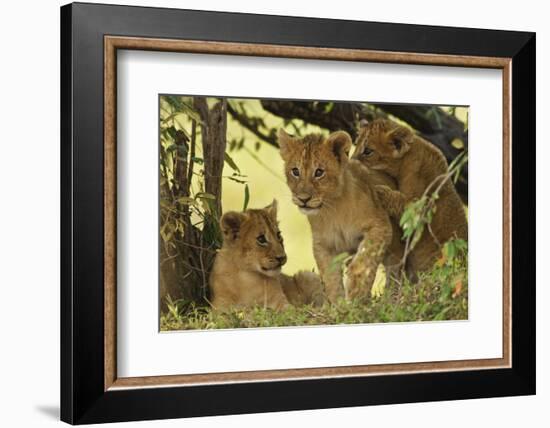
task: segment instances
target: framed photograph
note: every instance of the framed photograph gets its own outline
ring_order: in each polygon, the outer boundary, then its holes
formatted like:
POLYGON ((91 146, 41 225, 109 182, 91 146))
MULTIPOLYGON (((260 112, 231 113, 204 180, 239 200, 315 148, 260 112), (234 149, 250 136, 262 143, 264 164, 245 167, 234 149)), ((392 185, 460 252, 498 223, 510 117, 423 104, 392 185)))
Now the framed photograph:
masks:
POLYGON ((533 33, 75 3, 61 7, 61 262, 61 420, 76 424, 535 394, 535 37, 533 33))

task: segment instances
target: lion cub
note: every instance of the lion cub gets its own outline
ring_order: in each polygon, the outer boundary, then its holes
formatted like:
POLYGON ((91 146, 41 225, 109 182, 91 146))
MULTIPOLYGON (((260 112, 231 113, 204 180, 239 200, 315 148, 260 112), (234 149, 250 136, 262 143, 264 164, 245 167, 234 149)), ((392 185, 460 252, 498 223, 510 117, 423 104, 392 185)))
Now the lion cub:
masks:
MULTIPOLYGON (((383 119, 378 119, 370 123, 362 122, 357 140, 357 144, 353 157, 371 169, 385 172, 396 180, 398 192, 383 186, 377 186, 377 192, 381 193, 391 214, 399 218, 408 203, 422 196, 432 182, 447 172, 448 166, 445 157, 436 147, 418 136, 411 130, 392 121, 383 119)), ((409 256, 409 267, 414 271, 421 271, 431 268, 433 263, 440 253, 440 246, 449 239, 456 238, 467 240, 468 226, 463 205, 451 180, 447 180, 439 192, 439 196, 431 226, 431 233, 425 232, 409 256)))
MULTIPOLYGON (((393 234, 391 221, 374 188, 375 181, 370 173, 358 162, 349 160, 348 155, 352 143, 351 138, 346 132, 338 131, 327 137, 317 134, 311 134, 301 138, 292 137, 280 128, 278 135, 280 153, 284 161, 287 183, 292 193, 292 200, 307 217, 312 231, 314 256, 326 289, 327 296, 332 303, 343 296, 349 299, 360 297, 368 297, 380 263, 389 264, 388 257, 396 253, 387 249, 392 245, 393 234), (353 255, 352 260, 346 265, 343 284, 341 266, 336 262, 341 254, 346 252, 353 255)), ((398 235, 397 246, 401 249, 398 235)))
POLYGON ((223 237, 222 249, 217 253, 209 283, 212 297, 212 306, 218 310, 226 310, 232 307, 262 306, 274 309, 284 309, 290 304, 299 305, 312 303, 318 305, 322 304, 323 298, 322 286, 319 277, 311 272, 300 272, 291 277, 281 273, 281 267, 286 263, 287 258, 277 220, 277 203, 275 199, 272 204, 262 209, 250 209, 243 212, 228 212, 223 215, 220 221, 223 237))

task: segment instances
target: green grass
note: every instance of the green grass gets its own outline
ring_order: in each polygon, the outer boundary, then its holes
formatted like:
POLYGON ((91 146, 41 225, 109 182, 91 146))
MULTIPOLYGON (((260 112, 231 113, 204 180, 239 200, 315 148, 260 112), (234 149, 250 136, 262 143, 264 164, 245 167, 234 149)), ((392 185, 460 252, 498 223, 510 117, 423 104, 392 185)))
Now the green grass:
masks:
POLYGON ((161 315, 161 331, 200 329, 253 328, 284 326, 328 325, 398 322, 451 320, 466 320, 468 316, 467 260, 462 249, 458 255, 455 247, 451 251, 443 252, 443 256, 435 265, 432 271, 421 275, 417 283, 412 283, 406 279, 400 280, 392 279, 380 297, 370 299, 366 302, 341 300, 335 304, 326 304, 321 307, 304 306, 300 307, 292 307, 283 311, 277 311, 261 307, 237 310, 226 313, 215 312, 206 307, 199 307, 192 303, 178 302, 171 304, 168 313, 161 315))

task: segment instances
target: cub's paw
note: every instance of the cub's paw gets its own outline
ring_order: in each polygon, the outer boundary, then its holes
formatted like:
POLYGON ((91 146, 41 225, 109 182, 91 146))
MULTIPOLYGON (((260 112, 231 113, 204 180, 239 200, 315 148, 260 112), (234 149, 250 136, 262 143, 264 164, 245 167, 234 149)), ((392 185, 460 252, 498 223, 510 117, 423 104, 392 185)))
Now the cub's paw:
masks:
POLYGON ((399 218, 403 211, 405 203, 405 199, 402 193, 398 191, 393 190, 389 187, 385 185, 375 185, 375 191, 380 202, 383 208, 393 217, 399 218))
POLYGON ((296 280, 304 295, 306 299, 305 304, 312 304, 315 306, 322 306, 326 299, 324 292, 324 288, 320 277, 316 273, 307 271, 300 271, 296 276, 296 280))
POLYGON ((392 195, 393 191, 389 186, 385 185, 375 185, 375 190, 378 196, 382 199, 390 198, 392 195))
POLYGON ((372 284, 369 285, 370 269, 362 264, 351 261, 346 264, 344 262, 343 281, 346 300, 361 299, 368 299, 370 295, 370 289, 372 284))
POLYGON ((375 278, 371 290, 371 297, 376 298, 381 297, 384 293, 386 285, 388 281, 389 275, 385 267, 381 263, 378 267, 375 278))
POLYGON ((374 187, 378 198, 382 204, 386 209, 390 208, 397 202, 399 193, 395 191, 386 185, 375 185, 374 187))
POLYGON ((324 282, 324 295, 320 299, 324 301, 327 300, 331 303, 337 303, 341 299, 345 297, 345 293, 342 284, 341 280, 337 279, 331 279, 330 281, 324 282))

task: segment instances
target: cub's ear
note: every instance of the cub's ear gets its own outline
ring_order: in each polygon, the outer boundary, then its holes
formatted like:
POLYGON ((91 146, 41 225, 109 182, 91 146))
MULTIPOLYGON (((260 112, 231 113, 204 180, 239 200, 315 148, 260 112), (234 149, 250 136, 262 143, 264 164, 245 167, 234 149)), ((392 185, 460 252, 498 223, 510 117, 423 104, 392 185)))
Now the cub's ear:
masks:
POLYGON ((278 203, 276 199, 274 199, 271 204, 267 206, 264 208, 267 212, 270 217, 276 221, 277 217, 277 213, 278 203))
POLYGON ((233 241, 237 238, 243 222, 247 216, 245 214, 231 211, 225 213, 220 220, 220 224, 224 238, 224 239, 229 241, 233 241))
POLYGON ((334 154, 339 162, 343 162, 341 161, 348 158, 350 149, 352 145, 352 140, 350 136, 347 132, 343 131, 337 131, 331 134, 330 134, 326 141, 326 143, 331 150, 334 154))
POLYGON ((392 156, 395 158, 400 158, 410 149, 410 145, 414 138, 414 133, 410 129, 400 126, 389 132, 387 142, 391 146, 392 152, 392 156))
POLYGON ((283 159, 287 159, 293 149, 297 143, 296 139, 291 136, 282 128, 280 128, 277 135, 278 139, 279 149, 280 147, 280 153, 283 159))

